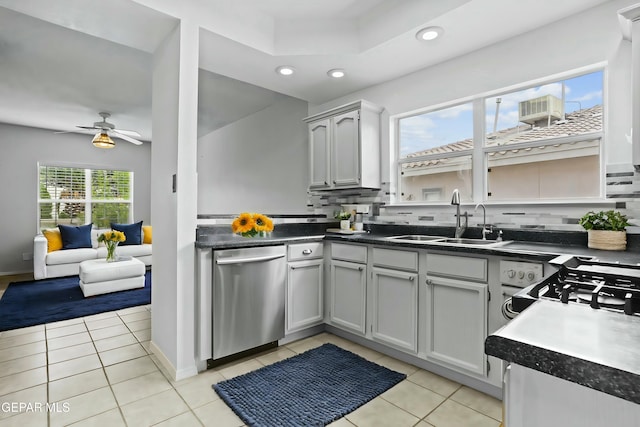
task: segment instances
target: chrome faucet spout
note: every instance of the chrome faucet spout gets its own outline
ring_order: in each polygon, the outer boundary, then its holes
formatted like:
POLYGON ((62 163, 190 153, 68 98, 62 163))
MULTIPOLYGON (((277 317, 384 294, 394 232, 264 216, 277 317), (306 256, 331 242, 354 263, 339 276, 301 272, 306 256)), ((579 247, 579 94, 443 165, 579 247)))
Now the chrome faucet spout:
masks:
POLYGON ((487 228, 486 219, 486 208, 483 203, 478 203, 475 208, 475 211, 478 211, 478 207, 482 207, 483 211, 482 235, 482 240, 486 240, 486 234, 491 233, 492 233, 492 226, 489 226, 489 228, 487 228))
POLYGON ((456 206, 456 221, 455 238, 460 238, 464 233, 468 224, 468 216, 467 211, 463 214, 465 218, 465 225, 463 226, 461 225, 460 202, 460 195, 458 189, 454 189, 451 200, 451 204, 456 206))

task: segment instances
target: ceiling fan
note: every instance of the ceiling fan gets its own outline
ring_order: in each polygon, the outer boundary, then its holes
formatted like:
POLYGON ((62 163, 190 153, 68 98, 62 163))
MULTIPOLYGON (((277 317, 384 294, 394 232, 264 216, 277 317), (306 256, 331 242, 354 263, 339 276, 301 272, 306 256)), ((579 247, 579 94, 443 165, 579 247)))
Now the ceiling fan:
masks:
POLYGON ((100 130, 94 137, 92 141, 93 145, 99 148, 111 148, 115 147, 115 142, 110 137, 114 137, 119 138, 137 145, 141 145, 143 142, 133 137, 142 137, 138 132, 127 130, 116 129, 114 124, 106 121, 110 117, 110 113, 102 112, 98 114, 102 117, 102 121, 94 122, 92 126, 75 126, 78 128, 88 130, 100 130))

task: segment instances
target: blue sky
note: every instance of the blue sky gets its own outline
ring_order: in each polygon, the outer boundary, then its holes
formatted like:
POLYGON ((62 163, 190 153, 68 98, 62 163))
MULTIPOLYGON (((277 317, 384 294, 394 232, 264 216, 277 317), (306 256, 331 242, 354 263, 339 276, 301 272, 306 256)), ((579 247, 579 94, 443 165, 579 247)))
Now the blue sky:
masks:
MULTIPOLYGON (((433 112, 401 119, 400 124, 401 158, 411 153, 440 146, 472 137, 473 129, 472 114, 472 104, 468 103, 433 112)), ((486 99, 486 129, 489 133, 493 130, 496 108, 496 98, 501 98, 497 130, 513 127, 518 124, 518 102, 550 94, 562 99, 562 81, 539 86, 486 99)), ((603 71, 600 71, 565 80, 565 113, 602 104, 603 71)))

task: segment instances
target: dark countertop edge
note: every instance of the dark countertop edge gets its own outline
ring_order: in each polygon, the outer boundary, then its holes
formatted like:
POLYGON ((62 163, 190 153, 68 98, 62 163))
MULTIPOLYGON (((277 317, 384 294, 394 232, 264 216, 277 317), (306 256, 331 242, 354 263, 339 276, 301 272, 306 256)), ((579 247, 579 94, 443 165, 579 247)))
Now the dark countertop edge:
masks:
POLYGON ((512 247, 515 242, 510 243, 499 247, 473 246, 449 244, 440 244, 432 242, 419 243, 401 242, 391 240, 385 235, 371 234, 353 235, 327 234, 324 240, 331 241, 340 241, 352 243, 372 244, 392 247, 444 251, 470 253, 486 255, 515 256, 521 256, 529 258, 536 258, 545 261, 550 260, 561 254, 571 252, 550 252, 512 247))
POLYGON ((640 404, 640 375, 554 351, 496 335, 489 335, 485 341, 485 354, 547 374, 629 401, 640 404))
POLYGON ((243 238, 235 237, 231 233, 219 234, 220 239, 206 240, 196 240, 195 244, 196 248, 220 249, 263 246, 309 241, 316 241, 323 240, 350 243, 371 244, 392 247, 466 253, 524 258, 542 261, 549 261, 557 256, 566 254, 584 257, 594 257, 605 261, 627 263, 634 264, 640 262, 640 255, 628 251, 622 252, 593 250, 580 246, 535 242, 510 241, 507 245, 497 247, 471 246, 448 244, 399 242, 387 239, 388 237, 396 234, 381 233, 351 234, 326 233, 316 231, 311 234, 293 233, 289 235, 284 234, 273 238, 243 238))
POLYGON ((267 246, 281 245, 293 243, 297 243, 321 241, 324 239, 324 235, 313 235, 309 236, 294 236, 274 238, 240 238, 232 240, 218 240, 214 242, 194 242, 197 249, 230 249, 267 246))

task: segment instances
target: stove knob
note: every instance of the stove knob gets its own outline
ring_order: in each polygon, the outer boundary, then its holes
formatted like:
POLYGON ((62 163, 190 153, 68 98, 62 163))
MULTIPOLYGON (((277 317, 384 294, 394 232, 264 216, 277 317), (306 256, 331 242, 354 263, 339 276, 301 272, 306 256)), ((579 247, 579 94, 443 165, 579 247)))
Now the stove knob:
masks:
POLYGON ((515 271, 513 270, 508 270, 507 272, 507 276, 510 278, 514 278, 515 276, 515 271))
POLYGON ((518 277, 519 279, 523 279, 525 275, 524 271, 519 271, 518 273, 518 277))
POLYGON ((529 271, 527 274, 527 278, 529 281, 533 281, 536 277, 534 272, 533 271, 529 271))

